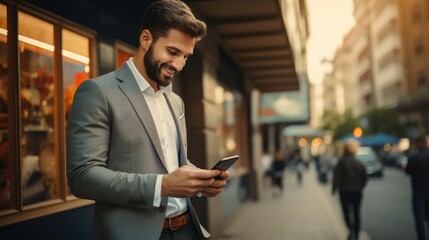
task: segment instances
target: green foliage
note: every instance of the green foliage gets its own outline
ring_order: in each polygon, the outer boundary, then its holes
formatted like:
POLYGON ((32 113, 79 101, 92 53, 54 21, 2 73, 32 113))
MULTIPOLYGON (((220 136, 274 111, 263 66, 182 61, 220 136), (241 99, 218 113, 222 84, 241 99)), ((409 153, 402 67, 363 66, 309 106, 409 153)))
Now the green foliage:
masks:
POLYGON ((353 129, 358 126, 359 126, 359 121, 354 117, 352 112, 348 110, 343 114, 339 114, 335 112, 328 110, 326 111, 325 111, 322 117, 322 129, 330 131, 332 131, 334 140, 336 140, 340 138, 345 135, 352 133, 353 129))
MULTIPOLYGON (((400 122, 399 114, 393 109, 384 107, 385 108, 374 108, 370 109, 367 113, 362 116, 362 118, 366 118, 368 125, 360 127, 364 127, 363 132, 364 136, 367 136, 381 132, 398 137, 405 137, 405 128, 400 122)), ((353 116, 353 114, 349 109, 343 114, 339 114, 335 112, 330 110, 326 110, 322 117, 322 129, 327 130, 333 132, 333 137, 335 141, 342 137, 348 134, 352 133, 354 128, 360 126, 360 123, 359 118, 353 116)))
POLYGON ((365 130, 367 133, 369 135, 377 133, 382 132, 398 137, 405 137, 405 128, 400 122, 399 114, 395 110, 391 108, 384 107, 382 108, 373 108, 368 111, 365 115, 368 121, 368 125, 365 130))

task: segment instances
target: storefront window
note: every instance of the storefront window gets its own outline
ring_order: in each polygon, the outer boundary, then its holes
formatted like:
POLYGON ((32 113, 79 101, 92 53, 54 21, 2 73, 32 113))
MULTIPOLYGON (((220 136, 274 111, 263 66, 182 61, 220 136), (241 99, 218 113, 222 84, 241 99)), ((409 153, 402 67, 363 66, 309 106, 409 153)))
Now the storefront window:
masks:
POLYGON ((0 4, 0 210, 3 210, 12 208, 12 196, 13 198, 12 190, 14 185, 13 183, 12 164, 9 152, 10 146, 8 138, 9 134, 8 121, 8 87, 7 83, 8 79, 7 64, 7 10, 6 5, 0 4))
MULTIPOLYGON (((64 126, 66 127, 67 124, 68 114, 70 110, 75 92, 78 86, 84 81, 90 79, 90 39, 77 33, 71 31, 63 28, 62 33, 62 47, 63 45, 62 55, 63 77, 64 105, 65 117, 64 115, 65 122, 64 126)), ((68 186, 67 184, 67 195, 72 195, 68 186)))
POLYGON ((55 108, 57 103, 55 103, 55 92, 54 39, 54 25, 22 12, 18 12, 19 68, 21 124, 21 179, 22 199, 23 205, 36 203, 52 199, 59 198, 59 165, 56 156, 56 145, 55 136, 57 129, 54 119, 55 108))

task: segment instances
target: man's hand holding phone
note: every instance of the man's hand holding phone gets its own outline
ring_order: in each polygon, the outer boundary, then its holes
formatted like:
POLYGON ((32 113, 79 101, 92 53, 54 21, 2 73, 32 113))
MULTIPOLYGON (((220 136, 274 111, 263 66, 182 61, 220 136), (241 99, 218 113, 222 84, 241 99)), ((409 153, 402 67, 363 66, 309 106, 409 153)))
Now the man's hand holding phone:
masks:
POLYGON ((215 180, 210 187, 208 187, 201 192, 200 192, 199 196, 203 195, 208 197, 212 197, 215 196, 221 192, 222 192, 226 185, 226 181, 230 176, 229 172, 227 171, 239 158, 238 154, 230 157, 224 158, 218 161, 211 169, 212 170, 220 170, 219 175, 214 178, 215 180))
MULTIPOLYGON (((234 155, 234 156, 227 157, 220 160, 212 167, 212 170, 220 170, 221 172, 221 174, 214 178, 219 180, 221 179, 225 179, 222 173, 225 173, 237 160, 238 162, 239 157, 238 155, 234 155)), ((228 175, 229 177, 229 174, 228 175)))

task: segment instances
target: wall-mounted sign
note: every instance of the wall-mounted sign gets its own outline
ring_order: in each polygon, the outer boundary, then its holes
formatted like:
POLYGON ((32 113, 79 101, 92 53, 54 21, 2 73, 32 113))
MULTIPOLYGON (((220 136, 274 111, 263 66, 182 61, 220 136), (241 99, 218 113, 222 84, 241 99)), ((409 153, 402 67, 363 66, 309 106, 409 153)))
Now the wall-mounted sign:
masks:
POLYGON ((299 76, 300 86, 300 90, 296 91, 282 92, 267 93, 263 93, 260 95, 259 112, 258 117, 259 123, 264 124, 277 123, 300 122, 305 122, 309 120, 309 97, 308 90, 309 92, 308 80, 305 75, 299 76))

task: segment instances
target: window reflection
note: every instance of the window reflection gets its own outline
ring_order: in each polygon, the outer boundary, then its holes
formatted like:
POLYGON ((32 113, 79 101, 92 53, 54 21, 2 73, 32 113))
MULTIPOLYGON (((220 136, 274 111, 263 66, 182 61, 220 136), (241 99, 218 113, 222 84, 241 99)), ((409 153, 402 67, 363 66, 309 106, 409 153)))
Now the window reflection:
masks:
POLYGON ((24 205, 35 203, 59 197, 59 179, 58 175, 59 171, 59 165, 55 153, 56 145, 54 140, 56 131, 54 120, 54 107, 55 103, 54 98, 55 83, 54 52, 54 26, 51 24, 19 11, 18 18, 19 60, 21 111, 21 175, 22 201, 24 205))
POLYGON ((9 134, 8 125, 8 94, 7 77, 8 79, 7 70, 7 14, 5 5, 0 4, 0 210, 8 209, 12 208, 12 188, 13 184, 12 164, 9 152, 10 145, 8 139, 9 134))
POLYGON ((62 42, 63 48, 62 53, 63 57, 62 61, 63 67, 63 84, 64 88, 65 108, 65 119, 67 120, 68 115, 73 99, 74 94, 79 84, 88 79, 90 70, 89 63, 89 53, 90 51, 89 46, 90 42, 88 38, 86 37, 63 28, 62 33, 62 42))
MULTIPOLYGON (((74 94, 78 86, 85 80, 89 79, 90 67, 89 62, 90 64, 90 42, 89 38, 63 28, 62 33, 62 44, 63 48, 62 53, 63 79, 64 103, 65 115, 64 117, 65 121, 65 125, 67 124, 68 114, 70 110, 72 103, 74 94)), ((72 195, 68 186, 67 184, 67 195, 72 195)))

